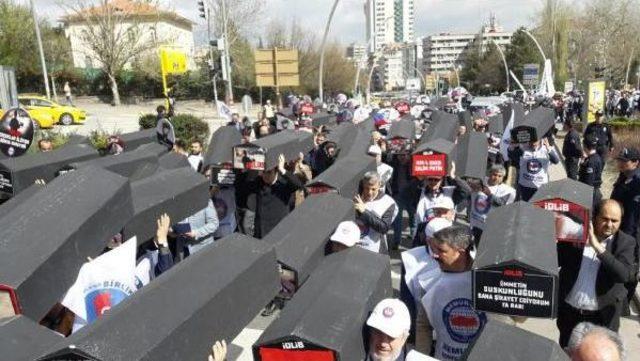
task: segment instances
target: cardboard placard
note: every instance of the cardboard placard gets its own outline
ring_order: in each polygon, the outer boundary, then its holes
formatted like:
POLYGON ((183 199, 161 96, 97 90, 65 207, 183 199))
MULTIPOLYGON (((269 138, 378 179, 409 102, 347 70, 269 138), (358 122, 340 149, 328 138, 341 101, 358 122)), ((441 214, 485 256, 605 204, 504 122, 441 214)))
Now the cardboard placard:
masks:
POLYGON ((410 112, 410 107, 409 103, 402 101, 404 102, 399 102, 395 104, 395 109, 402 115, 403 115, 410 112))
POLYGON ((430 176, 439 177, 446 176, 447 172, 447 164, 446 155, 434 153, 435 154, 416 154, 412 156, 412 176, 430 176))
POLYGON ((228 185, 234 185, 236 178, 236 172, 234 169, 226 168, 212 168, 211 180, 211 184, 228 185))
POLYGON ((514 316, 522 316, 544 318, 550 318, 555 317, 557 310, 557 282, 555 277, 518 265, 503 265, 499 267, 478 269, 472 271, 473 285, 473 296, 474 308, 478 310, 514 316))
POLYGON ((13 188, 11 172, 7 170, 0 169, 0 191, 5 192, 3 193, 13 194, 14 190, 13 188))
POLYGON ((299 108, 299 112, 302 114, 311 114, 315 112, 315 108, 314 108, 313 104, 309 103, 302 103, 299 108))
POLYGON ((547 200, 542 200, 532 203, 539 207, 554 212, 556 224, 556 237, 557 241, 581 244, 585 244, 587 242, 589 222, 589 210, 571 202, 566 201, 562 199, 551 199, 547 200))
POLYGON ((511 130, 511 134, 512 142, 521 144, 524 143, 529 143, 533 141, 537 140, 535 129, 525 126, 521 126, 519 127, 515 127, 511 130))
POLYGON ((251 146, 238 146, 234 148, 234 168, 238 169, 253 170, 265 170, 265 166, 266 150, 262 148, 259 148, 251 146))

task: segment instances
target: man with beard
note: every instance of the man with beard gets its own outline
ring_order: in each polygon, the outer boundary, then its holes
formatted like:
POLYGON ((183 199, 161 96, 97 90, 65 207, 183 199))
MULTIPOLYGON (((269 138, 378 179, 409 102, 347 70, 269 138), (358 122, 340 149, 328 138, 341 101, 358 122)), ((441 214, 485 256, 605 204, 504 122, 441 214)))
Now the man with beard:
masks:
POLYGON ((356 222, 361 230, 361 237, 360 245, 364 248, 376 252, 387 252, 386 239, 386 235, 391 228, 393 221, 397 214, 397 206, 392 198, 381 191, 381 181, 380 177, 376 171, 368 171, 364 176, 360 183, 360 187, 359 194, 355 196, 353 200, 356 213, 356 222))
POLYGON ((559 306, 557 324, 560 334, 560 346, 566 347, 572 331, 578 323, 587 322, 606 327, 617 332, 620 324, 620 318, 627 295, 627 291, 624 284, 632 281, 635 277, 634 255, 635 239, 619 230, 622 216, 622 208, 616 200, 604 200, 594 212, 595 216, 589 232, 588 243, 583 247, 579 248, 567 243, 558 243, 558 259, 560 267, 559 284, 559 306))
POLYGON ((409 312, 407 308, 403 302, 397 299, 384 299, 376 305, 366 322, 369 331, 368 346, 368 353, 366 361, 423 361, 434 360, 433 358, 426 356, 416 351, 407 351, 405 347, 411 324, 409 312))
POLYGON ((470 251, 472 247, 472 240, 467 228, 459 226, 453 226, 437 231, 429 241, 429 246, 432 256, 438 263, 442 272, 439 277, 433 284, 422 299, 422 303, 428 319, 434 330, 437 341, 435 347, 435 357, 439 360, 459 360, 462 356, 470 343, 479 333, 486 323, 487 317, 484 312, 478 312, 473 308, 472 295, 472 280, 471 269, 473 261, 470 251))

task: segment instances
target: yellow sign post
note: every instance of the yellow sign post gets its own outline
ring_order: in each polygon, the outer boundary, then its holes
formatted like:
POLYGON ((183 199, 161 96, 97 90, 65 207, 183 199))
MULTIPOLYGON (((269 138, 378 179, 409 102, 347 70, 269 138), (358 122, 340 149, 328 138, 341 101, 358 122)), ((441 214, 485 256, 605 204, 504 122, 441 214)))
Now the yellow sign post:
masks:
POLYGON ((163 91, 166 98, 167 96, 167 107, 169 107, 167 80, 167 75, 176 74, 184 74, 187 70, 187 54, 182 49, 173 47, 162 46, 159 50, 160 61, 161 65, 161 72, 163 84, 163 91))
POLYGON ((605 104, 605 95, 606 85, 605 81, 593 81, 588 83, 588 98, 587 119, 589 123, 594 122, 595 120, 595 115, 596 111, 600 110, 604 110, 605 104))
POLYGON ((280 101, 279 87, 283 86, 299 86, 298 51, 293 49, 281 49, 276 48, 272 49, 259 49, 255 51, 255 62, 256 84, 259 87, 275 87, 279 103, 280 101))

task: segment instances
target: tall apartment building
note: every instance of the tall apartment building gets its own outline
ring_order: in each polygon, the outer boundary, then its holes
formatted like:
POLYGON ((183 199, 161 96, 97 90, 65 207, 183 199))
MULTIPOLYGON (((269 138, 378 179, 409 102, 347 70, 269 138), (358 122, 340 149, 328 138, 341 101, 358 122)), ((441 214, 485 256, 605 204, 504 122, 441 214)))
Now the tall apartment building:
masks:
POLYGON ((433 72, 446 73, 450 71, 455 67, 464 66, 467 54, 471 51, 475 51, 484 52, 490 44, 494 42, 503 49, 511 42, 512 33, 504 31, 496 22, 495 16, 492 15, 488 25, 483 26, 478 33, 455 34, 445 33, 430 36, 423 38, 423 62, 425 71, 430 73, 433 72))
POLYGON ((385 45, 413 41, 415 24, 415 15, 414 0, 367 0, 364 6, 366 21, 366 36, 369 47, 369 52, 374 52, 385 45))

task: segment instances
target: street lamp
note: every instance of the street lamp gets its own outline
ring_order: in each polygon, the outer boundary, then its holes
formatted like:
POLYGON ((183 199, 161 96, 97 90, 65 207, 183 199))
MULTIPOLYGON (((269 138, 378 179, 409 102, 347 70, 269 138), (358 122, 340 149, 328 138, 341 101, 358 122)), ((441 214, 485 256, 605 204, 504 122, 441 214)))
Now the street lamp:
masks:
POLYGON ((331 21, 339 1, 340 0, 335 0, 333 5, 328 19, 326 23, 323 38, 321 45, 321 49, 319 69, 319 97, 322 102, 324 102, 323 93, 323 81, 324 59, 326 42, 330 26, 331 21))
POLYGON ((30 0, 30 5, 34 23, 36 35, 40 56, 41 63, 43 74, 46 93, 47 99, 51 99, 47 68, 44 54, 42 40, 34 2, 33 0, 30 0))
POLYGON ((498 50, 502 58, 504 64, 506 79, 506 83, 507 87, 506 91, 509 92, 510 90, 510 78, 508 66, 505 55, 501 48, 494 39, 491 39, 491 40, 498 50))

